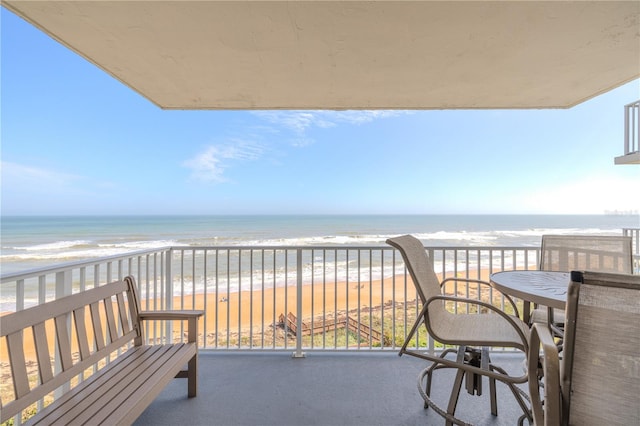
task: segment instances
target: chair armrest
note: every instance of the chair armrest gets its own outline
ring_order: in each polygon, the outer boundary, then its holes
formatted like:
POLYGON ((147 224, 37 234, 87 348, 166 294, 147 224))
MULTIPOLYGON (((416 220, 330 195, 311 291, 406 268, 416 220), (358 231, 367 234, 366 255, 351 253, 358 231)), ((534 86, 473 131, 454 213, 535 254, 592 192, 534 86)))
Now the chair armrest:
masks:
POLYGON ((534 323, 531 330, 528 358, 529 389, 534 425, 553 425, 560 424, 561 418, 560 408, 561 404, 561 391, 559 383, 559 358, 556 344, 546 324, 534 323), (538 374, 540 365, 542 365, 543 380, 545 391, 544 408, 540 396, 540 387, 538 374), (539 349, 542 345, 542 357, 539 349))
POLYGON ((529 338, 524 333, 521 327, 516 322, 516 320, 522 322, 519 318, 506 313, 505 312, 489 303, 484 302, 476 299, 456 297, 457 296, 446 296, 442 295, 440 296, 435 296, 427 300, 423 309, 426 313, 429 305, 433 302, 437 300, 452 301, 458 303, 464 303, 478 305, 486 308, 494 312, 504 318, 516 331, 523 343, 524 353, 528 352, 529 344, 529 338))
POLYGON ((486 281, 477 279, 463 278, 449 277, 442 281, 441 288, 447 283, 451 281, 460 281, 468 283, 475 283, 484 285, 489 287, 500 294, 502 296, 509 301, 514 311, 515 316, 520 317, 519 312, 515 302, 509 295, 502 292, 498 289, 494 287, 491 283, 486 281))
POLYGON ((143 311, 139 312, 139 318, 141 321, 146 320, 166 320, 170 321, 179 320, 188 320, 187 331, 188 329, 188 334, 187 339, 189 343, 197 343, 198 331, 198 319, 205 314, 203 310, 165 310, 163 311, 143 311))

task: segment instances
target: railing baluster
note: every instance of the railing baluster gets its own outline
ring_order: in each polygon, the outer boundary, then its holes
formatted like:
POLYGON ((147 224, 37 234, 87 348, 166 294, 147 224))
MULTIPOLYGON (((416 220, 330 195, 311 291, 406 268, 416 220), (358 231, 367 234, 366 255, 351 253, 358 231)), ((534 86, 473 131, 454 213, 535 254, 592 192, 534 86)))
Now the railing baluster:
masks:
POLYGON ((242 249, 238 249, 238 286, 237 295, 238 303, 237 301, 238 309, 237 307, 238 315, 238 349, 242 348, 242 332, 241 328, 242 324, 242 290, 242 269, 241 271, 242 263, 242 249))

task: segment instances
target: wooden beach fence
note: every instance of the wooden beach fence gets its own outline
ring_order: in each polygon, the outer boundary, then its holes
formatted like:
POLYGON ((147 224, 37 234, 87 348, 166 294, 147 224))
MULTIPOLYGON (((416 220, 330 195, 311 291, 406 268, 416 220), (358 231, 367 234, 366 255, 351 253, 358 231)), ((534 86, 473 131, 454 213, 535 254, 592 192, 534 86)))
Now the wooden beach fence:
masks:
MULTIPOLYGON (((302 320, 301 335, 306 336, 324 333, 338 329, 346 328, 350 331, 357 333, 365 339, 374 341, 380 343, 382 340, 382 334, 380 331, 373 329, 367 325, 361 323, 356 319, 347 315, 333 319, 327 319, 324 321, 318 321, 313 323, 313 327, 307 322, 302 320)), ((293 313, 289 312, 286 317, 281 313, 279 317, 279 324, 284 328, 286 320, 286 327, 292 334, 297 335, 298 331, 297 322, 297 318, 293 313)))

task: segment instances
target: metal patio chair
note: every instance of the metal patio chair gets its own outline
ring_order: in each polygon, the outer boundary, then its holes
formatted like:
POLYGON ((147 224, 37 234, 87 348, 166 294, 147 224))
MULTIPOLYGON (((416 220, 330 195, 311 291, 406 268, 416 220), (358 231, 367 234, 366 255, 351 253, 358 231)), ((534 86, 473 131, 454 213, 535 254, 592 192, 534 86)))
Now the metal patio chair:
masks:
MULTIPOLYGON (((631 274, 633 266, 632 240, 630 236, 558 235, 542 235, 541 252, 539 270, 569 272, 573 270, 587 270, 592 271, 631 274)), ((531 322, 547 322, 556 337, 562 337, 564 324, 564 311, 556 309, 538 308, 533 311, 531 322)))
POLYGON ((406 354, 430 361, 433 363, 419 374, 418 388, 425 402, 425 408, 430 407, 446 419, 446 425, 456 424, 465 425, 463 421, 455 417, 455 411, 464 376, 468 393, 480 395, 482 391, 482 376, 489 377, 491 413, 497 416, 496 380, 505 383, 511 390, 524 413, 520 420, 521 424, 525 418, 530 418, 530 411, 524 400, 529 397, 515 385, 528 381, 526 372, 520 376, 511 376, 503 369, 492 363, 489 354, 489 347, 505 347, 516 348, 527 354, 529 329, 527 325, 519 319, 516 305, 508 295, 504 296, 511 304, 516 316, 510 315, 489 303, 474 299, 444 295, 441 290, 448 282, 455 281, 471 282, 491 288, 490 283, 472 279, 450 278, 440 283, 425 248, 418 239, 410 235, 389 238, 386 242, 401 253, 406 267, 412 279, 423 307, 405 340, 398 355, 406 354), (430 397, 431 384, 434 371, 441 368, 455 368, 457 372, 446 411, 435 404, 430 397), (424 323, 430 337, 443 344, 456 346, 444 350, 439 356, 422 350, 408 348, 419 326, 424 323), (462 303, 482 313, 453 313, 448 310, 446 305, 451 303, 462 303), (452 360, 446 357, 450 354, 455 354, 452 360))
POLYGON ((559 359, 558 350, 550 331, 544 324, 536 323, 532 328, 528 361, 530 374, 529 385, 535 425, 640 425, 640 276, 636 275, 589 272, 572 272, 568 293, 563 357, 559 359), (539 384, 536 375, 537 364, 542 362, 543 386, 539 384), (543 388, 545 396, 540 396, 543 388))

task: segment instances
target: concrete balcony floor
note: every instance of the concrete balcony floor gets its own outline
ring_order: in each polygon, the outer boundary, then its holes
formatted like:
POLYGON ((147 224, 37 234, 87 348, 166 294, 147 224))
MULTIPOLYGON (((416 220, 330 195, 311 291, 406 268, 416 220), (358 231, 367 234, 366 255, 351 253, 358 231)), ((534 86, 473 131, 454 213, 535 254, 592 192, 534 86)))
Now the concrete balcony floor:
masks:
MULTIPOLYGON (((423 410, 423 401, 417 389, 417 376, 428 362, 406 355, 399 358, 396 353, 345 353, 311 352, 304 358, 292 358, 290 353, 221 353, 201 352, 199 363, 199 392, 197 397, 188 399, 186 395, 186 380, 174 379, 138 419, 135 425, 296 425, 444 425, 444 420, 431 409, 423 410)), ((462 390, 456 414, 465 421, 478 425, 515 425, 522 412, 506 386, 498 382, 498 416, 492 416, 490 410, 488 382, 485 378, 482 396, 471 396, 462 390)), ((440 405, 446 407, 453 379, 453 370, 438 370, 434 384, 433 399, 440 405)), ((492 354, 492 361, 515 375, 522 371, 523 356, 512 354, 492 354)))

